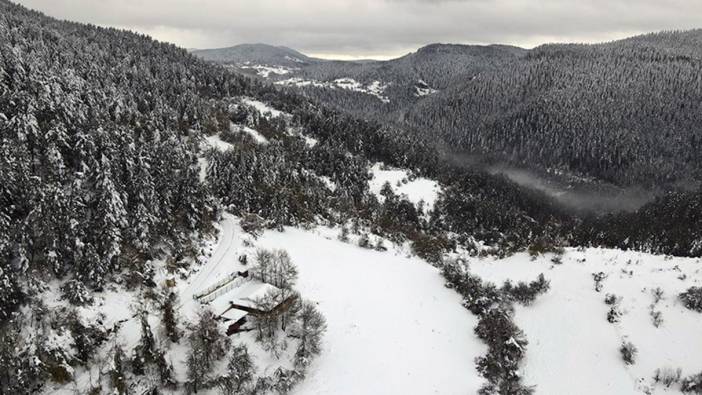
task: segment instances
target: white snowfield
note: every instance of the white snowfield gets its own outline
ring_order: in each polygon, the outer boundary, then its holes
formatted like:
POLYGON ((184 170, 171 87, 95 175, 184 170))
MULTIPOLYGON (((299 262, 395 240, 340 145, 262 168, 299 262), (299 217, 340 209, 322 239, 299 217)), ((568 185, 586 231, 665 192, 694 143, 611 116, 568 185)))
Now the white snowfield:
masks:
POLYGON ((351 78, 341 78, 330 81, 307 80, 299 77, 294 77, 283 80, 276 81, 275 84, 287 86, 327 88, 332 89, 338 88, 367 94, 375 97, 383 103, 389 103, 390 99, 384 95, 386 89, 388 85, 376 80, 366 85, 351 78))
POLYGON ((285 75, 296 69, 289 68, 282 66, 255 65, 240 65, 239 67, 243 69, 251 69, 256 70, 256 73, 260 76, 266 78, 272 74, 281 75, 285 75))
POLYGON ((384 169, 383 163, 377 163, 372 166, 371 171, 373 177, 369 182, 370 189, 378 198, 382 202, 385 198, 379 194, 385 182, 389 182, 395 194, 404 195, 410 201, 415 204, 422 200, 424 201, 427 209, 432 209, 441 189, 440 185, 435 181, 421 177, 409 181, 409 173, 403 169, 384 169))
MULTIPOLYGON (((257 248, 286 249, 299 271, 297 287, 303 297, 315 301, 327 320, 328 329, 325 335, 322 353, 309 369, 308 376, 293 392, 301 394, 454 394, 475 393, 484 381, 475 370, 474 359, 485 352, 486 348, 472 333, 478 320, 460 305, 461 298, 453 291, 444 287, 444 282, 437 269, 417 258, 410 258, 395 250, 377 252, 337 241, 339 230, 321 227, 311 231, 287 227, 284 232, 268 231, 255 240, 241 230, 236 217, 226 214, 219 226, 220 235, 211 257, 181 289, 180 298, 186 316, 193 317, 199 306, 191 297, 234 271, 246 269, 237 262, 240 254, 248 254, 251 262, 257 248), (253 244, 245 247, 244 239, 253 244)), ((233 342, 247 342, 261 372, 272 372, 281 362, 270 358, 255 345, 250 334, 232 335, 233 342)), ((215 300, 213 306, 222 305, 215 300)))
POLYGON ((475 370, 474 359, 485 352, 486 348, 472 333, 478 319, 461 306, 461 299, 457 293, 445 287, 439 271, 420 259, 397 255, 395 251, 377 252, 337 241, 338 231, 322 227, 314 231, 286 228, 285 233, 267 232, 255 243, 263 248, 282 248, 288 251, 299 271, 298 289, 304 297, 315 301, 326 318, 328 327, 322 353, 309 369, 308 377, 293 392, 300 394, 474 394, 484 381, 475 370))
POLYGON ((506 279, 532 281, 542 272, 551 282, 551 291, 538 297, 533 306, 516 308, 515 322, 524 331, 529 342, 523 371, 526 384, 535 385, 536 394, 661 394, 680 393, 679 386, 668 388, 661 384, 655 384, 653 379, 656 369, 681 368, 683 377, 702 372, 702 314, 686 309, 678 299, 678 294, 691 286, 702 284, 702 265, 699 260, 679 258, 667 259, 663 256, 607 249, 588 249, 583 252, 568 248, 561 265, 553 265, 548 257, 541 257, 532 262, 526 253, 500 260, 474 260, 470 271, 500 286, 506 279), (619 323, 609 323, 606 316, 610 308, 603 300, 608 292, 622 298, 620 304, 623 314, 619 323), (634 366, 623 363, 619 348, 624 340, 631 342, 639 349, 634 366), (649 311, 655 299, 651 291, 658 287, 664 291, 663 298, 655 306, 655 310, 662 312, 663 323, 656 329, 649 311), (596 292, 592 273, 606 273, 601 292, 596 292))
MULTIPOLYGON (((252 265, 256 248, 286 249, 300 272, 296 287, 304 298, 314 301, 328 321, 322 352, 309 368, 306 379, 292 391, 297 394, 475 394, 485 380, 475 371, 475 359, 488 349, 473 333, 478 319, 461 306, 461 296, 446 287, 437 269, 417 258, 407 258, 405 249, 392 247, 381 253, 336 240, 340 230, 321 227, 311 230, 285 227, 285 232, 267 231, 256 240, 241 230, 238 217, 224 213, 217 239, 203 245, 204 255, 186 280, 177 279, 176 291, 179 295, 181 322, 194 320, 202 305, 192 297, 231 275, 252 265), (241 254, 249 255, 249 265, 242 265, 238 259, 241 254)), ((606 249, 567 250, 561 265, 551 264, 549 255, 532 261, 524 252, 505 259, 471 259, 470 271, 500 285, 505 279, 531 281, 542 272, 551 282, 551 290, 528 307, 516 306, 515 321, 524 331, 530 344, 521 370, 526 384, 535 386, 535 393, 548 395, 635 394, 679 394, 679 385, 668 389, 652 381, 656 368, 681 368, 683 377, 702 371, 702 314, 683 308, 676 295, 693 285, 702 285, 701 261, 606 249), (613 324, 606 321, 608 307, 603 300, 608 292, 621 297, 621 321, 613 324), (622 360, 618 349, 624 339, 639 348, 635 364, 627 367, 622 360), (654 301, 651 289, 663 288, 663 298, 653 308, 662 312, 663 324, 656 329, 649 312, 654 301), (596 292, 592 273, 606 273, 601 292, 596 292)), ((111 290, 98 294, 96 305, 79 309, 86 320, 94 320, 98 312, 105 313, 105 326, 124 320, 117 339, 129 354, 139 339, 140 330, 133 306, 138 299, 135 293, 111 290)), ((259 374, 271 374, 278 366, 288 367, 292 345, 277 360, 254 341, 252 332, 232 335, 233 343, 245 342, 255 360, 259 374)), ((187 341, 182 341, 167 352, 179 379, 185 380, 187 341)), ((76 386, 84 388, 99 375, 96 367, 91 374, 84 370, 76 370, 76 386)), ((45 393, 73 394, 73 384, 47 386, 45 393)), ((68 303, 58 300, 56 289, 45 296, 48 308, 68 303)), ((157 283, 162 283, 168 275, 160 262, 155 262, 157 283)), ((211 304, 217 310, 228 297, 241 298, 241 288, 211 304)), ((158 312, 153 312, 148 319, 156 334, 160 325, 158 312)), ((107 356, 112 342, 101 352, 107 356)))
POLYGON ((289 116, 289 114, 283 112, 272 107, 267 104, 257 100, 251 98, 245 97, 241 99, 243 103, 253 107, 262 114, 270 114, 271 117, 276 118, 282 116, 289 116))

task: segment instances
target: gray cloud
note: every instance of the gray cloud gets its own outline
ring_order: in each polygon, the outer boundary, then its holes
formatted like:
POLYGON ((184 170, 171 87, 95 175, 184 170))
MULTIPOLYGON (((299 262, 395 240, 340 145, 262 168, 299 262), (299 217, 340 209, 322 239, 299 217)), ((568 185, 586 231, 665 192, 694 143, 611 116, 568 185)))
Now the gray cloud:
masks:
POLYGON ((310 54, 388 57, 402 54, 432 42, 473 43, 503 43, 529 47, 553 41, 586 42, 606 41, 649 31, 695 28, 701 26, 702 3, 698 0, 467 0, 155 0, 18 0, 22 4, 56 17, 107 26, 113 26, 142 32, 164 41, 170 41, 187 48, 208 48, 229 46, 240 43, 261 42, 289 46, 310 54))

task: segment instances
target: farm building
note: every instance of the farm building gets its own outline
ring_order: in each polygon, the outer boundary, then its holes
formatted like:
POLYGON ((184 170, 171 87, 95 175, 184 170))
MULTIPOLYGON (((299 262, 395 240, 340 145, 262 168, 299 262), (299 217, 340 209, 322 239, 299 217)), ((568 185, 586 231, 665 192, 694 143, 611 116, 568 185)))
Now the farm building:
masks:
POLYGON ((286 311, 295 302, 295 296, 284 296, 284 292, 279 288, 272 285, 254 280, 245 282, 239 286, 213 300, 210 304, 213 310, 217 313, 220 320, 228 325, 227 335, 239 332, 247 321, 247 316, 251 315, 256 316, 264 316, 277 315, 286 311), (263 307, 259 305, 258 301, 267 296, 272 297, 268 306, 263 307))

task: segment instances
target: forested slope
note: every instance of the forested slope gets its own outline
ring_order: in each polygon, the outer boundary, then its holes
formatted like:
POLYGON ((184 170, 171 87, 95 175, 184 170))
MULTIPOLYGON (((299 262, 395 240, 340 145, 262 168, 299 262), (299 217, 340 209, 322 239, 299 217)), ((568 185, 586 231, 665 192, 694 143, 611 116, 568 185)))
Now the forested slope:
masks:
POLYGON ((439 138, 457 152, 488 155, 495 160, 543 170, 548 169, 579 176, 591 177, 621 186, 638 185, 667 189, 698 182, 700 177, 700 104, 702 97, 701 30, 649 34, 603 44, 548 44, 529 50, 505 46, 480 46, 431 44, 399 59, 371 62, 325 62, 302 65, 284 75, 268 75, 271 79, 339 109, 361 116, 399 124, 439 138), (356 82, 360 88, 347 89, 334 82, 346 78, 356 82))

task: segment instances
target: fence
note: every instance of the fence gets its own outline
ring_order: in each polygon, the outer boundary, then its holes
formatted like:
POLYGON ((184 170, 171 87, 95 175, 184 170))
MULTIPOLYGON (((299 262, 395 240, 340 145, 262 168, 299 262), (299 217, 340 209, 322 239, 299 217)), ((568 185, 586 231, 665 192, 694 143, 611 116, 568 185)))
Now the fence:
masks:
POLYGON ((199 293, 193 295, 193 298, 203 303, 208 303, 216 298, 241 284, 244 278, 239 276, 238 272, 231 273, 221 280, 215 283, 199 293), (242 281, 235 281, 237 280, 242 280, 242 281))

